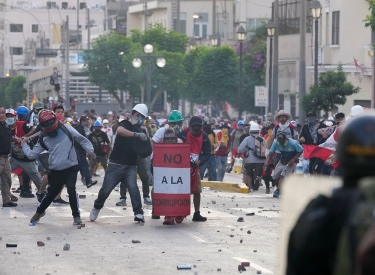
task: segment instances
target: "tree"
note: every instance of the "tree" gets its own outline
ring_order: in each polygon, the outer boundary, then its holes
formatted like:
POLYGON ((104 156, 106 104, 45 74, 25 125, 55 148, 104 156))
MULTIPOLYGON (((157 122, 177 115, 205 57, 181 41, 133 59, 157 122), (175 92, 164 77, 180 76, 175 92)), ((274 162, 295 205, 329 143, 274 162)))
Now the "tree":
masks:
POLYGON ((201 93, 201 97, 202 103, 208 103, 210 100, 217 111, 222 111, 223 109, 222 103, 230 101, 233 97, 237 95, 238 81, 238 59, 234 50, 226 45, 221 47, 209 48, 202 58, 199 64, 199 68, 195 78, 196 84, 201 93))
POLYGON ((330 71, 319 76, 319 80, 317 85, 310 86, 310 93, 305 95, 302 99, 302 103, 304 110, 323 110, 327 112, 331 111, 333 114, 337 109, 337 105, 343 105, 346 103, 347 97, 360 91, 360 87, 354 87, 351 83, 347 81, 346 74, 343 70, 341 63, 338 67, 337 71, 330 71))
POLYGON ((15 108, 16 106, 20 105, 22 101, 26 98, 26 91, 24 88, 24 83, 26 83, 26 78, 20 75, 13 78, 8 85, 5 90, 5 100, 7 104, 11 107, 15 108))
POLYGON ((131 38, 134 43, 138 43, 142 45, 150 44, 154 46, 157 50, 162 51, 173 52, 185 54, 187 46, 189 42, 189 38, 185 34, 181 34, 174 31, 168 31, 160 24, 156 24, 154 25, 150 25, 148 29, 144 32, 140 32, 138 29, 134 30, 131 30, 131 38))
POLYGON ((369 9, 371 12, 371 14, 366 16, 366 19, 364 20, 366 28, 367 27, 369 27, 373 30, 371 31, 375 31, 375 0, 366 0, 369 4, 369 9))
POLYGON ((125 55, 130 55, 133 50, 134 46, 130 38, 111 32, 110 33, 99 36, 94 42, 91 50, 85 53, 83 57, 86 65, 85 70, 89 75, 90 82, 100 87, 105 90, 108 90, 109 93, 114 96, 119 103, 122 109, 126 108, 117 93, 117 90, 127 90, 128 82, 124 72, 125 68, 122 58, 125 55))

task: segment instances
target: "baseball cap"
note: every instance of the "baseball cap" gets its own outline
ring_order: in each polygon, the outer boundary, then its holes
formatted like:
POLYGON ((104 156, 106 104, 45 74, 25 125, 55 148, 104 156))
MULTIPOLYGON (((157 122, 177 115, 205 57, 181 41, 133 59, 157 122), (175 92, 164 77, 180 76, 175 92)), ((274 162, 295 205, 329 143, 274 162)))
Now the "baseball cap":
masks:
POLYGON ((13 109, 6 109, 6 113, 5 111, 6 114, 10 114, 14 116, 16 116, 16 111, 13 109))
POLYGON ((189 122, 189 126, 198 125, 202 125, 202 120, 201 118, 197 116, 193 116, 190 120, 189 122))

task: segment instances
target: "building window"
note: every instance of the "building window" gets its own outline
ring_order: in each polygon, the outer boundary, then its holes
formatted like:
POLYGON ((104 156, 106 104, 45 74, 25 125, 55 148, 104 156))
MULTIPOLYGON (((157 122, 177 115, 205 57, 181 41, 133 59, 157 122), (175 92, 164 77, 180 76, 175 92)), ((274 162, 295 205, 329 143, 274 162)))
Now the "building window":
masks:
POLYGON ((220 38, 225 39, 227 35, 228 31, 227 27, 228 25, 228 17, 229 17, 228 13, 219 13, 217 17, 216 27, 217 31, 218 35, 219 33, 220 38))
POLYGON ((194 37, 197 38, 208 39, 208 13, 193 13, 199 16, 199 18, 195 19, 194 20, 194 37))
MULTIPOLYGON (((185 34, 186 34, 186 13, 180 13, 180 33, 185 34)), ((173 19, 173 27, 174 31, 177 31, 177 19, 173 19)))
POLYGON ((284 94, 279 94, 278 97, 279 98, 278 107, 279 110, 284 110, 284 94))
POLYGON ((47 4, 47 9, 50 9, 58 7, 56 6, 56 2, 52 2, 48 1, 47 4))
POLYGON ((264 22, 264 20, 262 19, 247 19, 247 24, 246 28, 247 32, 247 39, 251 39, 255 34, 256 29, 260 27, 264 22))
POLYGON ((296 116, 296 95, 292 94, 290 96, 290 109, 291 107, 290 113, 293 118, 297 117, 296 116))
POLYGON ((23 48, 21 47, 11 47, 10 50, 10 54, 13 55, 23 55, 23 48))
POLYGON ((354 100, 354 105, 359 105, 365 108, 371 108, 371 100, 354 100))
POLYGON ((32 24, 31 29, 33 34, 34 33, 38 33, 39 31, 39 25, 35 24, 32 24))
POLYGON ((68 9, 68 2, 62 2, 62 9, 65 9, 63 10, 68 9))
POLYGON ((10 24, 10 32, 23 32, 23 24, 10 24))
POLYGON ((81 3, 83 2, 80 2, 80 9, 86 9, 86 3, 85 2, 81 3))
POLYGON ((339 29, 340 23, 340 11, 335 11, 337 12, 332 12, 332 45, 339 45, 339 35, 340 27, 339 29))

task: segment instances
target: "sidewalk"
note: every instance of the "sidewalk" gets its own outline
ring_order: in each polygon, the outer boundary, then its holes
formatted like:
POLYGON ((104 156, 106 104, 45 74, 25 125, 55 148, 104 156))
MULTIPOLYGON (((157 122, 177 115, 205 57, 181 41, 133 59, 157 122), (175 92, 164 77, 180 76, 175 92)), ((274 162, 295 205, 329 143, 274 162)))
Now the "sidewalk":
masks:
POLYGON ((248 188, 242 181, 243 174, 236 174, 233 172, 230 173, 225 174, 223 182, 213 181, 208 181, 205 177, 202 181, 202 187, 209 187, 214 190, 228 191, 242 193, 248 193, 248 188))

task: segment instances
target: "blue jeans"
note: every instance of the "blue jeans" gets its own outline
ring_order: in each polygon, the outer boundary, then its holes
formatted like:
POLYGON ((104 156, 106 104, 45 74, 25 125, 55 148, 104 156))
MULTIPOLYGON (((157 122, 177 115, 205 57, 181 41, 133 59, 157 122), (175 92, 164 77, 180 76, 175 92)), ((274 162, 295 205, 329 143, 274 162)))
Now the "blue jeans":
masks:
POLYGON ((137 183, 137 178, 136 176, 137 170, 136 166, 132 166, 113 163, 114 162, 109 162, 105 175, 104 179, 103 184, 100 190, 97 198, 94 203, 94 209, 100 209, 103 207, 106 200, 109 196, 112 191, 117 184, 122 181, 126 183, 128 189, 132 204, 134 214, 143 214, 140 192, 137 183))
POLYGON ((227 166, 227 161, 228 157, 226 156, 216 156, 217 172, 217 180, 222 182, 223 181, 227 166))
POLYGON ((217 181, 216 161, 216 159, 215 155, 211 155, 209 159, 204 165, 200 167, 200 176, 202 181, 203 179, 206 168, 208 168, 209 174, 209 179, 213 181, 217 181))
POLYGON ((91 181, 90 173, 89 168, 89 166, 86 157, 86 153, 87 152, 79 150, 81 151, 78 151, 78 164, 80 171, 85 179, 86 184, 90 183, 91 181))

